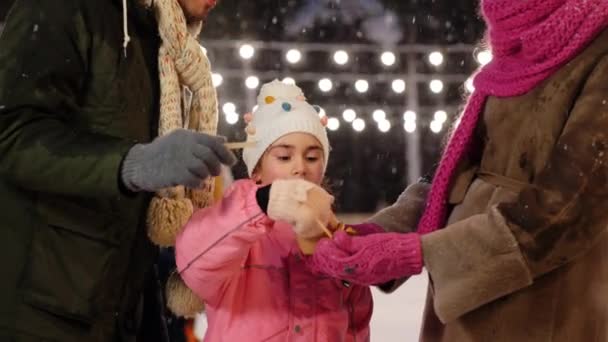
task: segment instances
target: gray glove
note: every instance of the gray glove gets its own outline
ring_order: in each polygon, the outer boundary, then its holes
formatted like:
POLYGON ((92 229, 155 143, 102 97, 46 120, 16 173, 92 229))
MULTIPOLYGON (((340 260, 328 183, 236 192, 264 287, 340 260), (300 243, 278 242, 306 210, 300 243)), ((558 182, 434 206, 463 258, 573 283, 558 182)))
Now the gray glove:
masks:
POLYGON ((122 181, 127 188, 133 191, 146 191, 153 192, 163 188, 181 185, 191 188, 198 188, 206 177, 219 175, 221 170, 221 164, 232 165, 236 162, 236 158, 224 145, 225 141, 223 137, 212 136, 183 129, 178 129, 147 144, 137 144, 129 150, 124 160, 121 172, 122 181))

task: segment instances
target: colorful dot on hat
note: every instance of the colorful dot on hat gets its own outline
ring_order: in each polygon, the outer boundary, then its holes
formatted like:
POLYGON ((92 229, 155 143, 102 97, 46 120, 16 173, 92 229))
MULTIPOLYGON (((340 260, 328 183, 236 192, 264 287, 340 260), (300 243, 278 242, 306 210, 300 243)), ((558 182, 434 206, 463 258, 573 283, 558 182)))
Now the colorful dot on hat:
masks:
POLYGON ((271 96, 266 96, 265 99, 265 103, 267 104, 271 104, 276 100, 275 97, 271 96))
POLYGON ((283 103, 282 104, 282 108, 286 111, 288 112, 291 111, 292 107, 290 103, 285 102, 283 103))
POLYGON ((246 113, 243 118, 246 123, 250 123, 253 119, 253 117, 252 113, 246 113))
POLYGON ((324 127, 327 126, 328 122, 328 117, 326 116, 324 116, 320 118, 320 121, 321 123, 324 127))

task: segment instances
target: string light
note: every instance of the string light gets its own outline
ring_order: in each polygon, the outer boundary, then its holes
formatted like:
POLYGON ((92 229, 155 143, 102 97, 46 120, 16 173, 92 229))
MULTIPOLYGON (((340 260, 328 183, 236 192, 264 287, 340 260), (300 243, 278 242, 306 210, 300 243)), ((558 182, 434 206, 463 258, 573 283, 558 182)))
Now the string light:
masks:
POLYGON ((429 63, 434 66, 437 66, 435 67, 442 65, 444 61, 444 56, 441 52, 435 51, 431 53, 430 53, 428 57, 429 63))
POLYGON ((352 122, 356 119, 357 115, 355 111, 352 109, 347 109, 343 111, 342 118, 343 116, 344 121, 348 122, 352 122))
POLYGON ((492 61, 493 57, 492 52, 488 50, 483 50, 478 53, 476 58, 479 64, 481 65, 485 65, 492 61))
POLYGON ((385 133, 389 131, 391 129, 391 125, 390 121, 386 120, 383 120, 378 122, 378 128, 381 132, 385 133))
POLYGON ((255 53, 255 49, 249 44, 244 44, 240 47, 239 51, 240 57, 247 60, 252 58, 253 57, 255 53))
POLYGON ((386 51, 382 53, 380 58, 382 63, 386 66, 390 66, 394 65, 396 61, 396 57, 394 53, 389 51, 386 51))
POLYGON ((403 113, 403 120, 406 122, 415 122, 417 118, 417 116, 416 112, 409 110, 403 113))
POLYGON ((429 85, 430 89, 433 93, 438 94, 442 92, 444 88, 444 85, 442 81, 437 79, 435 79, 431 81, 429 85))
POLYGON ((365 126, 365 121, 360 118, 356 118, 352 123, 353 129, 358 132, 360 132, 364 130, 366 125, 365 126))
POLYGON ((386 120, 386 113, 384 110, 380 109, 375 109, 372 115, 374 121, 378 122, 378 123, 383 121, 386 120))
POLYGON ((404 124, 404 130, 408 133, 412 133, 416 131, 417 125, 415 121, 405 121, 404 124))
POLYGON ((475 88, 473 83, 473 79, 471 78, 469 78, 465 83, 465 89, 470 93, 474 92, 475 88))
POLYGON ((441 122, 433 120, 430 124, 430 128, 432 132, 437 134, 437 133, 441 132, 442 128, 443 128, 443 124, 441 122))
POLYGON ((445 111, 441 110, 434 112, 434 120, 439 122, 442 124, 446 122, 447 120, 447 114, 445 111))
POLYGON ((324 92, 328 92, 332 90, 333 86, 333 84, 331 80, 327 78, 324 78, 320 80, 318 84, 319 89, 324 92))
POLYGON ((254 76, 249 76, 245 81, 245 85, 250 89, 256 89, 259 85, 260 82, 258 77, 254 76))
POLYGON ((367 92, 369 88, 369 83, 365 80, 360 80, 362 79, 355 81, 355 88, 359 93, 363 93, 367 92))
MULTIPOLYGON (((300 71, 293 71, 291 77, 286 77, 281 80, 287 84, 295 84, 294 76, 306 86, 309 82, 316 82, 320 92, 327 93, 336 91, 338 85, 352 82, 353 90, 361 94, 368 93, 376 87, 386 87, 390 83, 391 91, 395 94, 402 94, 423 82, 428 82, 429 92, 436 94, 445 93, 451 83, 461 82, 463 89, 468 93, 475 91, 473 77, 466 79, 458 74, 452 74, 448 73, 444 76, 437 74, 435 78, 422 75, 416 70, 413 76, 408 70, 408 77, 413 77, 411 83, 406 81, 403 75, 393 75, 398 78, 390 79, 391 75, 385 72, 378 75, 365 75, 354 72, 340 75, 335 78, 316 76, 324 71, 318 70, 314 70, 310 72, 300 71)), ((283 54, 283 63, 297 64, 302 62, 309 51, 321 51, 318 45, 303 43, 296 48, 286 43, 275 45, 257 41, 236 46, 242 59, 250 59, 256 57, 259 48, 274 49, 283 54)), ((434 133, 440 133, 451 119, 446 110, 438 110, 433 112, 432 121, 417 122, 417 113, 410 110, 403 112, 402 126, 406 132, 411 133, 416 131, 420 123, 434 133)), ((232 80, 241 80, 248 89, 258 89, 263 79, 272 79, 275 72, 265 71, 259 75, 251 75, 244 77, 236 71, 230 70, 222 73, 216 72, 212 73, 212 83, 214 87, 224 86, 225 81, 231 84, 232 80)), ((340 119, 340 114, 332 118, 327 117, 327 130, 339 130, 343 124, 341 119, 351 124, 356 131, 363 131, 373 118, 365 119, 357 117, 356 106, 343 111, 340 119)), ((434 51, 423 46, 423 50, 412 52, 399 49, 399 53, 414 54, 425 53, 428 65, 438 66, 445 65, 451 53, 459 53, 463 49, 459 47, 447 54, 439 48, 434 51)), ((354 54, 346 44, 344 48, 330 52, 335 63, 339 65, 345 65, 356 61, 354 54)), ((387 113, 381 109, 377 109, 371 113, 378 129, 382 132, 389 131, 395 122, 391 123, 387 118, 387 113)), ((473 51, 473 47, 463 47, 471 50, 471 55, 479 64, 484 65, 491 62, 493 57, 490 50, 479 50, 473 51)), ((377 61, 387 67, 395 65, 399 56, 396 51, 380 51, 377 61)), ((234 103, 228 102, 222 107, 226 121, 232 124, 240 121, 234 103)), ((374 53, 373 47, 357 46, 357 53, 362 52, 374 53)), ((205 45, 215 51, 226 46, 212 42, 205 45)), ((321 109, 319 116, 326 116, 325 110, 321 109)), ((206 47, 200 46, 201 50, 207 54, 206 47)), ((396 109, 391 106, 390 110, 396 109)))
POLYGON ((212 82, 213 86, 217 88, 218 87, 223 83, 223 77, 221 74, 217 73, 213 73, 212 76, 212 82))
POLYGON ((340 122, 337 118, 331 117, 332 118, 328 118, 327 128, 332 131, 334 131, 338 130, 340 126, 340 122))
POLYGON ((230 113, 226 113, 225 118, 226 122, 231 125, 233 125, 237 123, 239 119, 239 115, 235 112, 228 112, 230 113))
POLYGON ((226 102, 222 107, 224 114, 235 113, 236 111, 236 107, 234 103, 230 102, 226 102))
POLYGON ((395 93, 399 94, 403 93, 406 89, 406 84, 404 80, 400 79, 396 79, 394 80, 393 80, 391 85, 392 87, 392 89, 395 93))
POLYGON ((287 51, 286 56, 287 61, 292 64, 296 64, 301 61, 302 55, 300 51, 296 49, 289 49, 291 50, 287 51))
POLYGON ((349 60, 349 56, 347 52, 343 50, 339 50, 335 52, 333 57, 336 64, 341 65, 345 65, 349 60))

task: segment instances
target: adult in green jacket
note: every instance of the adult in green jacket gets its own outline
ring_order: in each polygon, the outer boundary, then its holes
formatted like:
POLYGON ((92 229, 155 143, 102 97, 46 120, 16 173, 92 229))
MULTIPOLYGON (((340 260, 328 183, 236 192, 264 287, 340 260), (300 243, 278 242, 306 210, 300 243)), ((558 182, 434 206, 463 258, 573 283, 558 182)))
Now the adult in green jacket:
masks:
MULTIPOLYGON (((224 146, 222 139, 189 130, 180 130, 158 137, 160 87, 158 65, 160 39, 154 12, 134 0, 17 0, 10 12, 0 40, 0 242, 0 267, 3 273, 0 283, 0 341, 134 341, 142 326, 142 314, 152 312, 154 296, 143 296, 145 288, 155 288, 153 266, 158 250, 147 240, 145 218, 152 192, 175 185, 197 187, 204 179, 219 173, 220 165, 233 163, 234 157, 224 146), (130 37, 129 45, 123 45, 126 28, 130 37)), ((179 0, 187 18, 201 20, 215 3, 204 0, 179 0)), ((161 323, 144 326, 151 336, 159 336, 161 323)))

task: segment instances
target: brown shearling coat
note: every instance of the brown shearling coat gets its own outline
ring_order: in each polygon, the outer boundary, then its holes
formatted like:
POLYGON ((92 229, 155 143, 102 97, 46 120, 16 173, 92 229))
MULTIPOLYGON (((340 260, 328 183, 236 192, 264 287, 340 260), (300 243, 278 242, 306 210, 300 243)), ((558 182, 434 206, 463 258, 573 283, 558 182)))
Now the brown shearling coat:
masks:
MULTIPOLYGON (((608 31, 605 31, 578 56, 533 90, 522 96, 510 98, 489 98, 476 131, 477 153, 461 162, 448 199, 452 205, 447 227, 423 237, 424 264, 431 277, 420 341, 428 342, 562 342, 608 342, 608 31)), ((371 219, 392 231, 411 231, 420 212, 420 192, 415 192, 414 186, 408 189, 397 202, 371 219)))

